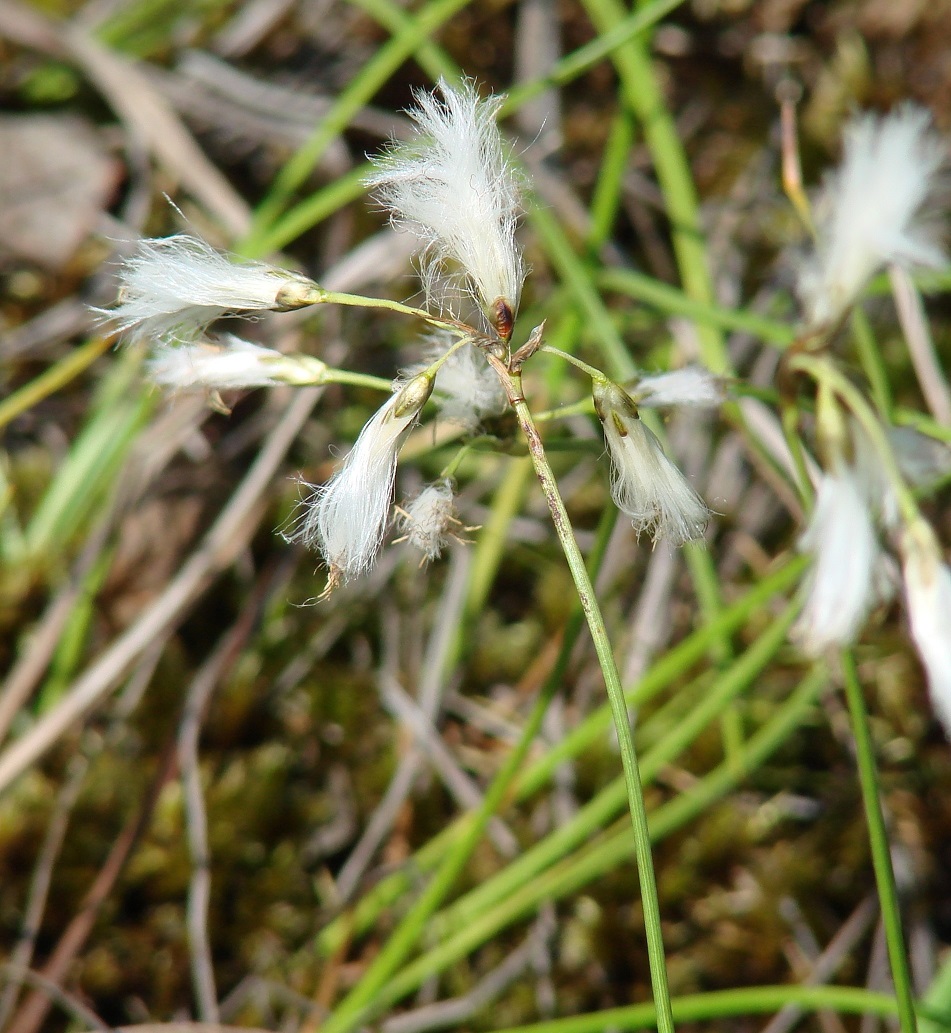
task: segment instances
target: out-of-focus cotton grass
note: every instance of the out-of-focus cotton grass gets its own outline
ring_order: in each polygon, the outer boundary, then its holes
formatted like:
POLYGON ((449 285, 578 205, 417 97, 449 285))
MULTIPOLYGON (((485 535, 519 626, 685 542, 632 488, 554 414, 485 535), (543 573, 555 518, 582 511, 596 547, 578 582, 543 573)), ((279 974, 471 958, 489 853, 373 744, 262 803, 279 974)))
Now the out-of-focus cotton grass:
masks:
POLYGON ((807 654, 818 656, 829 648, 846 646, 855 640, 875 599, 876 570, 880 561, 880 549, 872 518, 871 506, 855 469, 843 461, 838 461, 822 476, 818 486, 815 506, 808 527, 799 540, 799 549, 812 555, 813 562, 806 580, 806 603, 792 633, 807 654))
POLYGON ((723 380, 701 366, 691 365, 673 371, 643 375, 629 392, 637 405, 652 408, 679 406, 706 408, 719 406, 725 401, 726 393, 723 380))
POLYGON ((911 633, 926 672, 930 695, 935 712, 947 736, 951 740, 951 570, 943 560, 940 547, 932 529, 925 521, 919 521, 906 529, 901 540, 905 594, 911 633))
POLYGON ((816 329, 834 323, 849 309, 872 274, 891 262, 905 268, 942 267, 946 262, 935 224, 927 221, 925 209, 934 187, 936 175, 945 159, 947 148, 930 127, 930 115, 923 109, 907 103, 883 118, 870 113, 857 116, 845 127, 843 160, 838 168, 826 177, 815 204, 814 217, 817 235, 814 251, 802 261, 798 273, 798 289, 808 327, 816 329))
POLYGON ((314 357, 303 355, 287 356, 278 351, 260 346, 228 334, 214 340, 205 340, 191 344, 166 345, 157 348, 147 362, 147 372, 150 379, 159 386, 177 390, 200 388, 216 390, 258 388, 282 383, 296 385, 318 383, 327 365, 314 357))

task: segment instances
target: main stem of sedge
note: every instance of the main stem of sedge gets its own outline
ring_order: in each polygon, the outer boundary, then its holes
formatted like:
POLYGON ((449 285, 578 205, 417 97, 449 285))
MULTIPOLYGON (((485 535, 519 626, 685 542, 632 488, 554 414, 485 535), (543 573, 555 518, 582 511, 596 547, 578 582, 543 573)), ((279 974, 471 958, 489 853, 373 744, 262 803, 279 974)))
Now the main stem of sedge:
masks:
POLYGON ((653 993, 659 1033, 673 1033, 674 1029, 657 892, 642 785, 623 689, 596 595, 532 415, 522 394, 520 374, 507 369, 502 361, 486 355, 502 379, 528 444, 530 456, 543 491, 588 624, 604 679, 619 743, 635 840, 635 851, 643 908, 653 993))

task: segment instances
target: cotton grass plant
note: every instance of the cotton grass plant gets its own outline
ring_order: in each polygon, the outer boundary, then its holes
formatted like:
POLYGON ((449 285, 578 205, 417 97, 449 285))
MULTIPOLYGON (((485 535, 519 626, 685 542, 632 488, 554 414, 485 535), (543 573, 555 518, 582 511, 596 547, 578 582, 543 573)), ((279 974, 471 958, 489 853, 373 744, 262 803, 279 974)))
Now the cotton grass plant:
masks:
MULTIPOLYGON (((317 282, 270 266, 231 259, 190 235, 143 242, 123 270, 119 305, 108 314, 125 338, 149 342, 148 376, 163 388, 221 390, 281 384, 381 384, 354 371, 336 370, 309 356, 288 356, 213 330, 218 318, 333 304, 382 308, 415 318, 428 327, 419 349, 424 358, 399 378, 326 484, 303 485, 299 509, 283 533, 319 554, 328 571, 323 597, 368 575, 389 537, 408 542, 431 563, 459 536, 450 463, 439 479, 393 511, 399 455, 410 434, 432 407, 471 436, 510 407, 514 411, 570 568, 604 676, 622 759, 625 789, 633 827, 658 1026, 665 1033, 674 1028, 647 820, 626 700, 594 590, 523 385, 522 370, 545 353, 589 378, 593 410, 602 427, 613 501, 638 535, 677 546, 702 539, 715 517, 644 420, 640 410, 678 406, 716 409, 727 400, 726 381, 697 365, 657 375, 639 371, 623 386, 586 361, 546 343, 544 323, 520 341, 514 337, 526 270, 516 231, 526 184, 508 154, 496 124, 500 98, 482 99, 473 83, 440 81, 435 92, 420 91, 410 111, 416 134, 376 159, 366 185, 398 229, 416 236, 425 303, 421 308, 325 291, 317 282)), ((827 176, 812 212, 815 240, 797 268, 802 321, 798 338, 783 359, 786 413, 803 414, 803 392, 814 391, 812 429, 798 427, 796 450, 814 439, 821 469, 799 548, 810 557, 801 612, 788 633, 807 655, 819 660, 855 644, 872 609, 897 589, 889 549, 900 558, 911 633, 926 668, 938 718, 951 728, 951 575, 892 444, 890 424, 839 366, 839 330, 871 277, 890 263, 910 269, 944 267, 945 257, 925 210, 944 152, 921 110, 907 106, 886 117, 858 116, 846 128, 842 167, 827 176)), ((905 1033, 914 1021, 893 880, 854 665, 846 652, 843 671, 857 737, 880 893, 889 918, 889 948, 905 1033)), ((451 862, 432 883, 355 991, 322 1027, 330 1033, 352 1029, 396 970, 407 949, 399 934, 432 913, 458 872, 451 862)))
MULTIPOLYGON (((715 497, 705 501, 684 473, 651 410, 733 408, 744 387, 695 364, 665 373, 601 368, 547 342, 545 323, 528 332, 517 322, 522 295, 532 295, 516 227, 529 182, 519 173, 495 124, 502 102, 465 81, 418 93, 411 113, 416 135, 379 157, 365 182, 396 227, 418 240, 422 307, 331 291, 303 275, 223 253, 190 234, 143 242, 123 269, 120 297, 110 316, 125 340, 149 350, 145 374, 164 391, 203 391, 214 406, 226 409, 219 392, 272 386, 343 385, 381 393, 380 405, 322 483, 299 483, 300 503, 281 533, 317 555, 326 571, 325 596, 360 593, 381 556, 404 539, 425 564, 481 535, 464 524, 465 500, 457 497, 455 480, 474 446, 526 450, 537 473, 594 642, 611 705, 572 732, 567 745, 528 764, 528 751, 576 642, 569 627, 558 664, 519 740, 471 817, 413 860, 413 871, 388 877, 355 909, 320 931, 318 951, 332 960, 393 901, 412 900, 376 954, 320 1028, 335 1033, 365 1025, 517 916, 630 862, 630 829, 608 825, 626 807, 630 810, 659 1029, 671 1030, 676 1007, 668 990, 650 841, 680 827, 776 748, 807 715, 823 685, 842 684, 848 699, 898 1002, 863 996, 859 1006, 900 1016, 905 1033, 914 1029, 915 1016, 872 746, 853 647, 861 644, 867 622, 890 597, 905 608, 911 638, 922 660, 938 718, 951 725, 951 580, 944 547, 921 509, 943 465, 925 463, 926 441, 915 434, 902 440, 868 385, 875 383, 874 350, 860 350, 864 377, 855 376, 845 327, 871 277, 892 263, 911 271, 944 266, 940 237, 925 213, 943 151, 922 110, 905 107, 886 117, 859 115, 846 129, 842 166, 828 176, 811 212, 814 237, 797 273, 801 315, 778 382, 792 451, 820 473, 798 481, 806 514, 798 537, 803 559, 767 573, 750 598, 721 604, 660 665, 682 672, 701 659, 709 666, 669 732, 670 716, 640 728, 651 748, 636 757, 628 707, 647 705, 664 680, 663 670, 624 692, 590 575, 605 551, 613 514, 607 511, 590 554, 583 558, 546 447, 549 426, 565 427, 559 446, 590 455, 590 438, 572 436, 579 413, 601 431, 601 484, 646 549, 682 545, 702 596, 705 535, 714 541, 720 524, 715 497), (609 712, 620 748, 624 773, 544 842, 530 845, 511 867, 447 906, 446 898, 504 799, 527 796, 574 750, 602 743, 609 712), (401 315, 422 331, 408 367, 381 378, 252 343, 219 328, 217 321, 336 304, 401 315), (640 783, 668 770, 683 744, 719 720, 727 728, 732 707, 789 639, 809 671, 775 716, 718 769, 647 817, 640 783), (452 424, 465 440, 429 484, 408 499, 400 496, 400 461, 411 437, 452 424), (774 595, 791 590, 799 578, 799 594, 738 658, 729 656, 731 636, 774 595), (571 406, 535 411, 533 369, 563 362, 571 406), (495 421, 513 411, 521 439, 494 438, 495 421)), ((617 1023, 651 1024, 655 1013, 625 1009, 617 1023)), ((845 1011, 844 997, 820 999, 845 1011)), ((774 991, 770 1003, 793 1001, 774 991)))

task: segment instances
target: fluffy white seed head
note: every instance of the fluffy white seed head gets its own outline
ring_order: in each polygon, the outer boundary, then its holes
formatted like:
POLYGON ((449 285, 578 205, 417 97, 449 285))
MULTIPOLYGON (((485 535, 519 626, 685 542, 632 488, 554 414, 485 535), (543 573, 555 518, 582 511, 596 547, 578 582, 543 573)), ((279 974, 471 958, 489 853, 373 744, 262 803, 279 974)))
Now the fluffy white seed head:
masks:
POLYGON ((420 375, 401 385, 364 427, 351 451, 333 477, 324 485, 316 487, 302 500, 300 515, 285 537, 320 551, 329 568, 328 589, 366 573, 371 567, 382 544, 389 515, 400 448, 432 391, 432 376, 420 375))
POLYGON ((123 263, 120 274, 119 304, 111 310, 99 310, 129 339, 149 338, 194 341, 212 321, 227 315, 240 315, 269 310, 285 311, 315 303, 321 296, 320 287, 308 279, 259 262, 241 262, 217 251, 198 238, 186 234, 140 241, 136 253, 123 263))
POLYGON ((165 388, 183 390, 200 388, 221 390, 254 388, 283 383, 296 384, 317 383, 327 366, 319 360, 305 355, 287 355, 243 340, 233 335, 223 335, 213 341, 205 340, 191 344, 162 344, 155 349, 147 364, 148 379, 165 388))
POLYGON ((637 533, 649 532, 654 540, 663 539, 677 545, 702 537, 709 517, 708 509, 680 471, 666 456, 658 439, 640 420, 635 403, 620 387, 610 382, 594 383, 594 406, 602 423, 612 467, 612 495, 616 504, 632 521, 637 533))
POLYGON ((807 326, 820 327, 839 318, 852 304, 869 278, 884 265, 894 263, 904 267, 942 267, 946 260, 933 228, 921 220, 921 212, 932 190, 936 174, 945 158, 945 147, 930 128, 930 116, 924 109, 908 104, 883 117, 867 114, 855 117, 845 129, 843 161, 837 170, 826 177, 815 205, 817 240, 814 253, 802 263, 798 275, 798 290, 804 306, 807 326))
POLYGON ((951 740, 951 569, 943 562, 939 546, 931 527, 921 520, 907 529, 901 540, 905 594, 912 636, 926 672, 932 704, 947 736, 951 740))
POLYGON ((881 554, 873 525, 871 509, 856 470, 840 461, 831 471, 823 474, 818 486, 816 504, 808 527, 798 542, 800 549, 811 554, 813 562, 806 580, 806 603, 792 633, 793 637, 809 655, 818 656, 829 648, 846 646, 855 640, 877 596, 876 588, 881 570, 881 554))
MULTIPOLYGON (((408 112, 418 127, 415 141, 397 145, 376 162, 378 170, 367 180, 385 207, 391 210, 394 222, 416 234, 423 244, 422 269, 428 295, 434 293, 449 264, 456 264, 464 272, 469 290, 478 298, 494 325, 508 321, 507 333, 511 333, 511 317, 517 308, 525 271, 515 238, 520 192, 515 171, 505 154, 496 120, 501 98, 481 99, 470 81, 453 86, 440 79, 437 95, 421 91, 415 94, 417 106, 408 112), (499 304, 507 306, 507 314, 499 312, 499 304)), ((431 298, 444 304, 447 299, 431 298)), ((504 326, 498 331, 506 337, 504 326)))
POLYGON ((460 525, 455 516, 454 497, 451 485, 446 480, 426 486, 413 500, 405 503, 399 525, 399 531, 412 545, 422 553, 425 561, 431 561, 440 556, 443 549, 456 537, 460 525))
MULTIPOLYGON (((456 349, 439 367, 436 375, 434 401, 442 417, 471 431, 476 430, 485 420, 502 414, 508 407, 507 398, 498 376, 489 365, 481 351, 475 345, 467 344, 456 349)), ((439 359, 456 341, 449 334, 436 334, 430 339, 420 371, 439 359)))
POLYGON ((691 365, 677 370, 644 376, 638 381, 631 393, 637 405, 652 408, 674 406, 717 407, 726 399, 723 380, 701 366, 691 365))

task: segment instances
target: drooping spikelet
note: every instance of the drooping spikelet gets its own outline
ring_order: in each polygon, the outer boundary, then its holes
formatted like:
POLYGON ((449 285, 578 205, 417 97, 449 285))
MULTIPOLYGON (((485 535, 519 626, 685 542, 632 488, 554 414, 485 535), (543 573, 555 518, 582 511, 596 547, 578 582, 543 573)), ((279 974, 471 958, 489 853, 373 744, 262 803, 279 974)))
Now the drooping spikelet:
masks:
POLYGON ((433 375, 421 374, 399 387, 363 428, 353 448, 331 479, 325 484, 314 488, 309 496, 302 500, 300 517, 284 537, 320 551, 329 568, 328 590, 370 570, 382 544, 391 505, 399 451, 432 390, 433 375))
POLYGON ((616 384, 607 381, 593 383, 595 409, 602 424, 612 467, 612 496, 618 507, 630 518, 637 533, 649 533, 655 541, 664 539, 678 546, 702 536, 709 517, 708 509, 678 468, 665 454, 659 440, 641 421, 635 404, 628 394, 616 384))
POLYGON ((221 253, 197 237, 180 234, 165 238, 146 239, 139 242, 136 253, 123 263, 120 273, 119 303, 114 309, 96 311, 111 320, 128 339, 177 340, 194 341, 211 322, 222 317, 267 311, 285 311, 313 304, 320 296, 320 288, 308 278, 259 262, 243 262, 221 253))
POLYGON ((146 365, 149 379, 162 387, 180 390, 199 388, 218 390, 257 388, 281 383, 298 385, 318 383, 327 365, 314 357, 303 355, 289 355, 248 342, 229 333, 212 340, 203 340, 188 344, 161 344, 154 349, 146 365))

